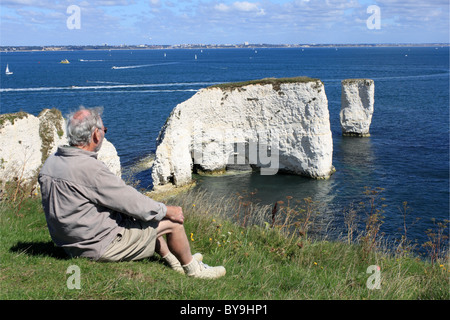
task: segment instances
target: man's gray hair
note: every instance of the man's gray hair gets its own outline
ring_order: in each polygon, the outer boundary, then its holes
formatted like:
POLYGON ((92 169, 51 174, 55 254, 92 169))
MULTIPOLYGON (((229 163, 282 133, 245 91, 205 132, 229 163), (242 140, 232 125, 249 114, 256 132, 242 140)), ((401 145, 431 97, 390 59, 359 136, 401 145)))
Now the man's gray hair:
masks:
POLYGON ((103 111, 103 107, 88 108, 88 109, 81 106, 78 110, 69 114, 67 120, 67 134, 68 142, 70 146, 85 146, 91 144, 92 134, 96 128, 103 129, 103 123, 101 117, 103 111))

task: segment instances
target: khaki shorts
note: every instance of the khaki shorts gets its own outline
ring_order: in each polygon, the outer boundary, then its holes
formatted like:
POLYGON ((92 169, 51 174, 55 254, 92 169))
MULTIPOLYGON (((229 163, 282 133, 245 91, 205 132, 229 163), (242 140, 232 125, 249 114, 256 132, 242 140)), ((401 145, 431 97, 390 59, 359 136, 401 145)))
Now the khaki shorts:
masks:
POLYGON ((106 250, 99 260, 100 261, 108 261, 112 262, 121 261, 131 261, 138 260, 150 257, 154 254, 157 235, 157 228, 160 221, 151 221, 147 222, 135 220, 128 220, 122 232, 118 234, 106 250))

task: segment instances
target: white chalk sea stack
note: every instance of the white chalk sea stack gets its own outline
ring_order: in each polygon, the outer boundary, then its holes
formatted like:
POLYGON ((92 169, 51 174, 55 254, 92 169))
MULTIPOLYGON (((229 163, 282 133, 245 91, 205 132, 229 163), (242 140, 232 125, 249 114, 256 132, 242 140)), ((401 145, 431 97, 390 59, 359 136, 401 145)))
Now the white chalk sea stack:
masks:
POLYGON ((342 132, 344 136, 356 136, 365 137, 370 136, 370 127, 374 110, 374 92, 375 90, 374 81, 370 79, 346 79, 341 82, 341 87, 342 91, 341 96, 341 102, 340 121, 342 132))
MULTIPOLYGON (((50 154, 56 152, 58 146, 68 144, 66 136, 66 128, 65 121, 58 109, 44 109, 37 117, 33 115, 23 112, 0 115, 0 182, 11 181, 15 179, 19 179, 26 181, 37 177, 38 172, 44 162, 50 154)), ((104 162, 112 172, 118 176, 121 176, 121 172, 120 159, 115 148, 110 142, 105 139, 98 154, 98 159, 104 162)))
POLYGON ((223 84, 202 89, 191 98, 175 107, 160 132, 152 173, 154 187, 169 184, 180 186, 191 182, 193 171, 212 173, 222 173, 238 165, 249 166, 260 169, 261 174, 274 174, 280 171, 326 180, 334 171, 332 160, 333 145, 329 119, 328 103, 323 83, 319 80, 303 77, 277 79, 272 78, 238 83, 223 84))

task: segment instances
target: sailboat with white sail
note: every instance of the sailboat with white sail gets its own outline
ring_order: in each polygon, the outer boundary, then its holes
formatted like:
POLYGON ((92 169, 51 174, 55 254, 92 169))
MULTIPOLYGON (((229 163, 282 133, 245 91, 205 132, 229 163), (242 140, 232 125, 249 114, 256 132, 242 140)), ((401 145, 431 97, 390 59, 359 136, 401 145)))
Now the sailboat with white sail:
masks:
POLYGON ((11 75, 14 73, 10 71, 9 68, 8 64, 7 64, 5 72, 6 75, 11 75))

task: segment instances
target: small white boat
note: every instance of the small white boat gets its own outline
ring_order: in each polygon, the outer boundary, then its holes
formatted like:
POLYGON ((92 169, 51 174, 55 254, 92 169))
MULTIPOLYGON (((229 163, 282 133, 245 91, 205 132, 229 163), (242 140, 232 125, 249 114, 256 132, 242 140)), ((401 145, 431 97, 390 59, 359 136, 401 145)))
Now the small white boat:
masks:
POLYGON ((14 73, 10 71, 9 68, 8 64, 7 64, 5 72, 6 75, 11 75, 14 73))

